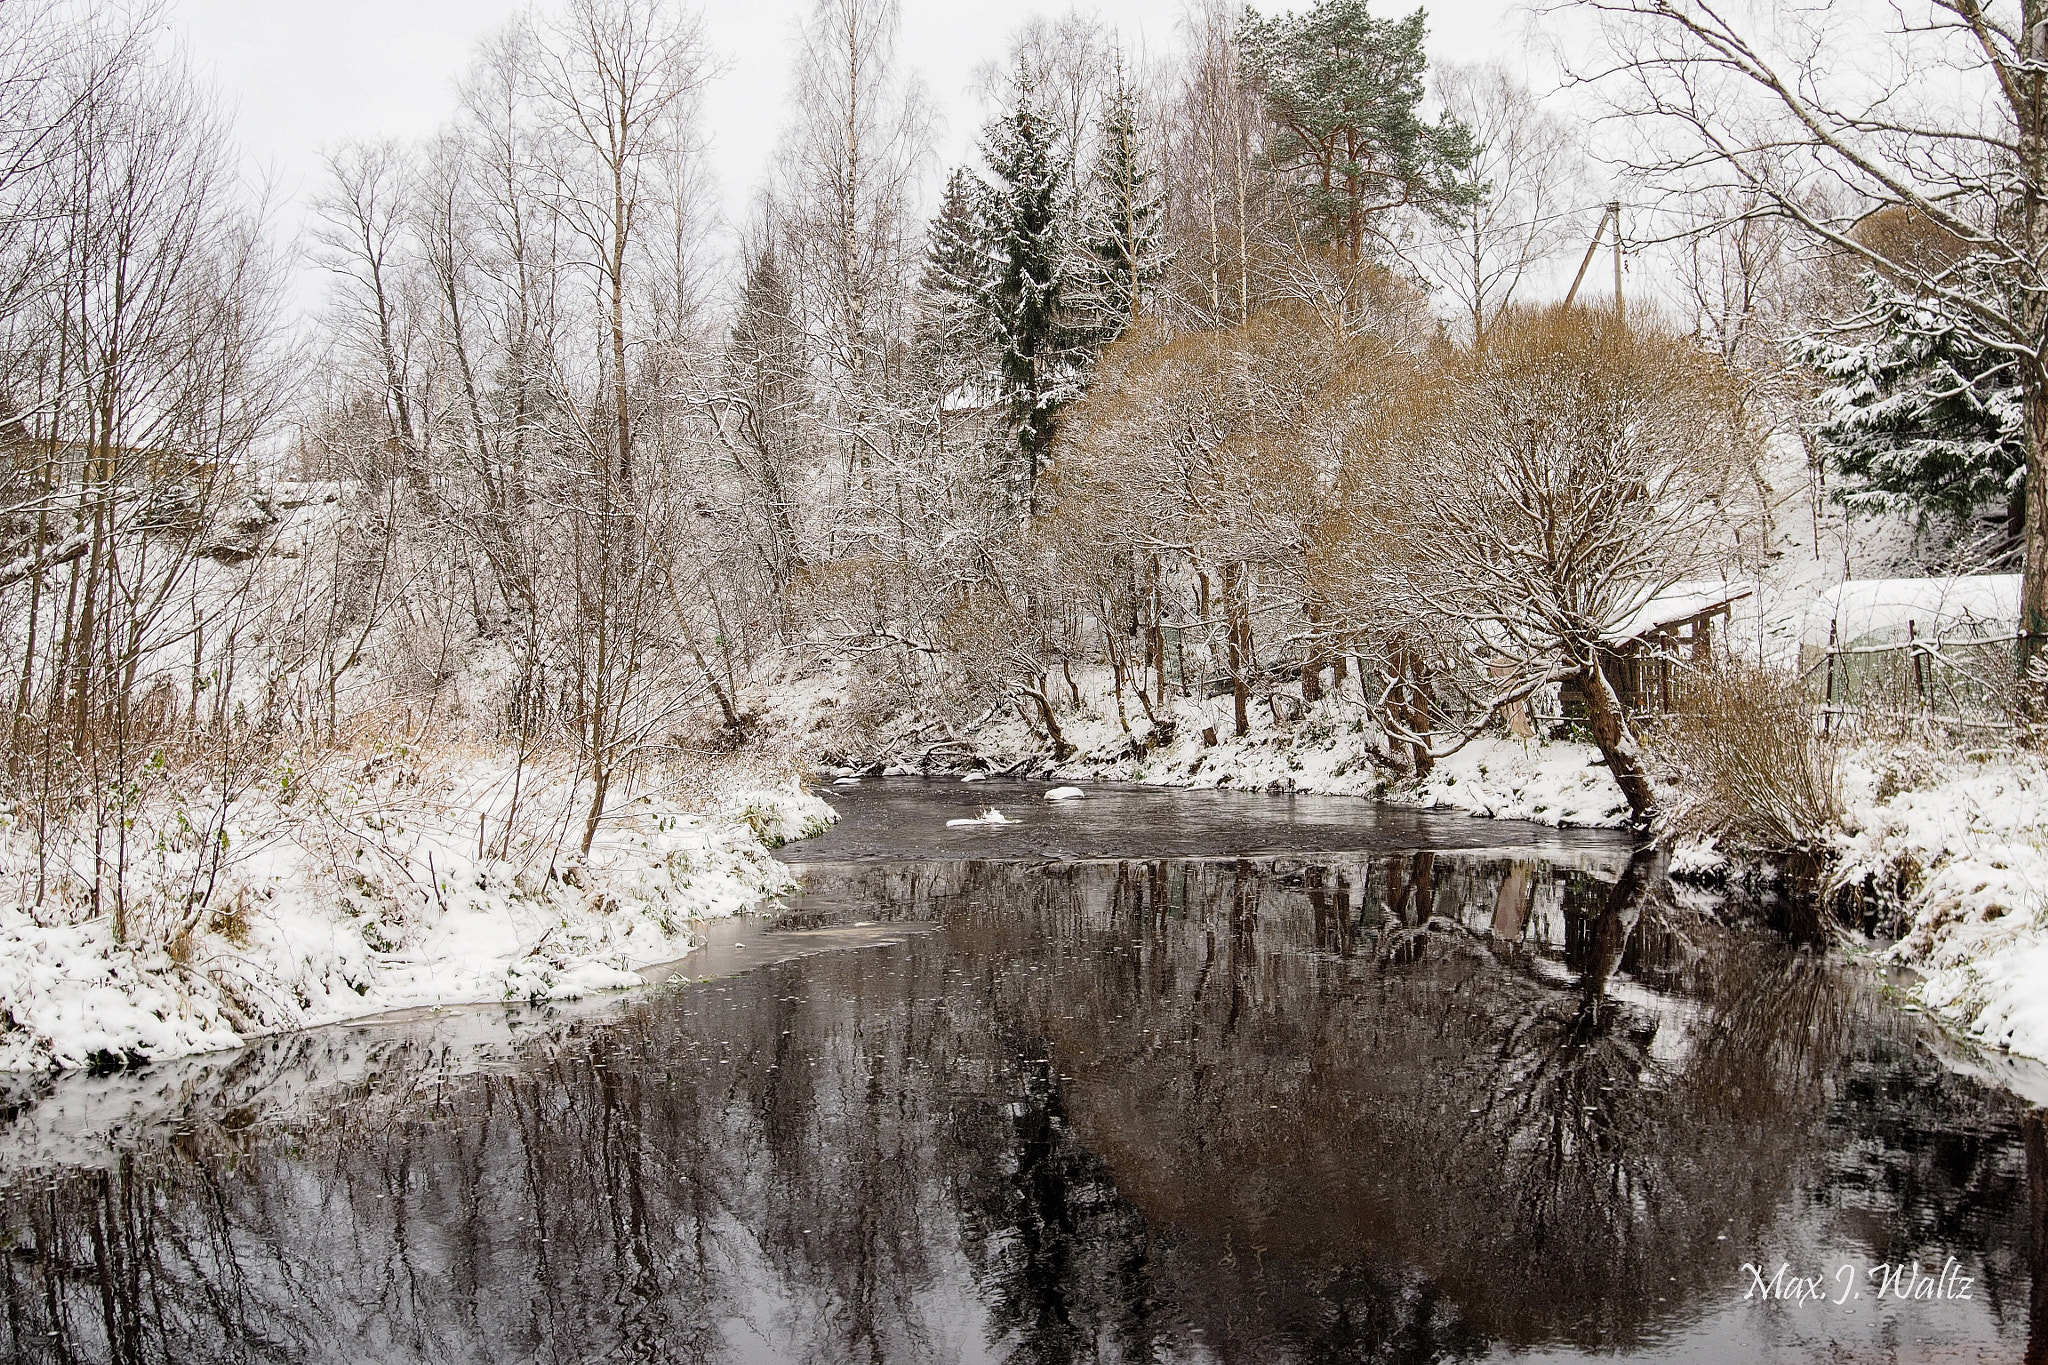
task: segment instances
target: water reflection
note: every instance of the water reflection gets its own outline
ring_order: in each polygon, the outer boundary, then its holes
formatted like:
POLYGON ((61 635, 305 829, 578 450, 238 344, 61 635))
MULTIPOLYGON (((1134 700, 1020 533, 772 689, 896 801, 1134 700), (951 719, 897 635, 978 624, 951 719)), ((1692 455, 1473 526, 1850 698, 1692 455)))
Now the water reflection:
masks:
POLYGON ((2007 1359, 2041 1346, 2048 1161, 2038 1118, 1937 1064, 1923 1028, 1834 958, 1675 903, 1649 860, 1603 874, 1535 857, 1442 852, 1042 864, 904 860, 815 868, 795 920, 934 919, 941 931, 572 1015, 527 1014, 487 1043, 357 1030, 344 1068, 309 1040, 246 1056, 101 1159, 7 1137, 38 1119, 31 1103, 0 1134, 14 1166, 0 1195, 0 1344, 18 1360, 1432 1361, 1516 1350, 1802 1360, 1824 1349, 2007 1359), (1795 1311, 1741 1302, 1741 1262, 1942 1261, 1954 1254, 1978 1281, 1971 1301, 1795 1311))

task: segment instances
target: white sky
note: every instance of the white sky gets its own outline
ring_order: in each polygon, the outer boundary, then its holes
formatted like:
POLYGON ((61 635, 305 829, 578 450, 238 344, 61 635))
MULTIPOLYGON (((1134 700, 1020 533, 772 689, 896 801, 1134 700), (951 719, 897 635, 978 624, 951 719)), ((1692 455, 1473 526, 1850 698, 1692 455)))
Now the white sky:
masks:
MULTIPOLYGON (((298 229, 304 195, 318 184, 321 149, 355 137, 419 138, 436 130, 452 112, 454 83, 480 38, 502 26, 522 5, 509 0, 172 0, 169 16, 200 72, 211 77, 236 113, 237 132, 255 175, 269 174, 280 196, 279 225, 288 233, 298 229)), ((709 42, 726 69, 709 92, 706 112, 720 197, 729 218, 742 218, 777 138, 795 28, 811 0, 702 0, 709 42)), ((903 0, 902 59, 922 77, 946 119, 939 152, 945 166, 965 159, 983 116, 969 87, 975 67, 1004 53, 1009 35, 1033 12, 1065 13, 1068 3, 989 4, 981 0, 903 0)), ((1530 45, 1520 9, 1512 0, 1440 0, 1428 5, 1431 56, 1463 62, 1497 56, 1517 64, 1530 45)), ((1134 54, 1157 54, 1175 44, 1182 0, 1099 0, 1079 5, 1119 31, 1134 54)), ((1381 12, 1407 13, 1415 0, 1391 0, 1381 12)))

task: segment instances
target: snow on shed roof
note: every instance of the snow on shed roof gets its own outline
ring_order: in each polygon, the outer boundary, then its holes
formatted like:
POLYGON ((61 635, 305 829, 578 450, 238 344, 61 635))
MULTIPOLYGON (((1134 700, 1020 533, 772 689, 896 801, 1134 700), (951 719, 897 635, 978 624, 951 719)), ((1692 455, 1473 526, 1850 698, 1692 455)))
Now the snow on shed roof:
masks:
POLYGON ((1905 642, 1909 636, 1909 623, 1917 636, 1995 636, 2015 631, 2019 617, 2021 575, 2009 574, 1939 578, 1875 579, 1846 582, 1821 594, 1806 614, 1801 633, 1802 646, 1827 647, 1832 627, 1838 647, 1905 642))
POLYGON ((1688 621, 1704 613, 1714 611, 1751 595, 1752 586, 1715 580, 1674 584, 1655 595, 1629 616, 1603 634, 1603 642, 1613 646, 1624 645, 1650 633, 1688 621))

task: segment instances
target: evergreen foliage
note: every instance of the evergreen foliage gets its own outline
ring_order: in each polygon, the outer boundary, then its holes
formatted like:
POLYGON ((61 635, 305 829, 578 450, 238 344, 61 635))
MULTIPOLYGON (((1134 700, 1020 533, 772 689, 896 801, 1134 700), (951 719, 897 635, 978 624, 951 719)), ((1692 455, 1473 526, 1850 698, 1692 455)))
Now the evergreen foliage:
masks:
POLYGON ((1169 261, 1160 238, 1166 198, 1161 178, 1149 156, 1136 93, 1120 72, 1101 122, 1102 143, 1092 178, 1081 279, 1075 305, 1080 327, 1096 349, 1115 340, 1140 314, 1146 292, 1156 284, 1169 261))
POLYGON ((1803 344, 1804 357, 1828 382, 1819 398, 1825 415, 1818 432, 1830 463, 1849 483, 1842 496, 1847 505, 1895 511, 1968 515, 1995 500, 2011 534, 2017 536, 2024 514, 2025 429, 2020 375, 2015 360, 1974 340, 1972 331, 1934 303, 1901 290, 1872 272, 1865 277, 1868 306, 1860 318, 1868 327, 1854 339, 1812 338, 1803 344))
POLYGON ((970 169, 959 167, 949 176, 938 211, 930 223, 922 280, 917 342, 928 369, 939 385, 941 403, 954 399, 961 389, 992 381, 991 329, 988 312, 991 261, 983 212, 988 189, 970 169))
POLYGON ((800 402, 803 362, 794 295, 772 239, 751 255, 735 312, 728 350, 729 360, 742 394, 761 418, 782 414, 800 402))
POLYGON ((1479 190, 1457 178, 1478 152, 1469 128, 1450 118, 1427 124, 1418 113, 1426 89, 1425 16, 1421 10, 1397 21, 1369 16, 1365 0, 1322 0, 1306 13, 1264 17, 1248 8, 1240 30, 1246 68, 1276 128, 1265 158, 1270 167, 1293 175, 1304 226, 1317 240, 1338 249, 1349 265, 1364 261, 1372 218, 1390 209, 1412 207, 1440 215, 1474 202, 1479 190))
POLYGON ((1027 515, 1034 509, 1036 483, 1052 440, 1055 411, 1076 391, 1078 379, 1065 299, 1067 243, 1059 202, 1069 169, 1056 160, 1051 122, 1037 107, 1032 89, 1024 83, 1014 108, 989 126, 983 153, 993 179, 983 204, 984 227, 990 256, 990 275, 984 298, 1004 396, 1017 435, 1018 459, 1010 479, 1010 494, 1027 515))

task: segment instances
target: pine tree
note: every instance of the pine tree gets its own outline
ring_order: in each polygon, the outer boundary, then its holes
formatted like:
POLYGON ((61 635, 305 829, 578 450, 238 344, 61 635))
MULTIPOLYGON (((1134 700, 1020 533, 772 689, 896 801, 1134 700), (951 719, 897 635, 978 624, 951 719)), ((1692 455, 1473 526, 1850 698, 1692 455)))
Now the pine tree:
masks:
POLYGON ((927 369, 938 383, 942 404, 964 389, 977 391, 993 382, 992 332, 988 309, 991 261, 983 213, 989 190, 967 167, 955 168, 947 182, 938 211, 928 228, 916 340, 927 369))
POLYGON ((1390 209, 1419 208, 1440 214, 1471 203, 1477 191, 1455 178, 1478 154, 1469 129, 1451 118, 1428 124, 1420 117, 1426 69, 1424 13, 1420 10, 1398 21, 1369 16, 1366 0, 1321 0, 1308 11, 1265 18, 1247 8, 1239 31, 1247 70, 1275 127, 1266 161, 1296 179, 1295 199, 1303 208, 1304 228, 1353 266, 1366 261, 1374 219, 1390 209))
POLYGON ((984 202, 984 220, 991 267, 985 298, 1003 389, 1017 435, 1019 463, 1012 478, 1012 495, 1027 516, 1035 510, 1036 483, 1050 445, 1056 409, 1072 394, 1079 380, 1064 306, 1062 268, 1066 253, 1059 203, 1066 172, 1055 158, 1051 124, 1037 108, 1030 85, 1021 81, 1016 107, 989 126, 983 151, 993 179, 984 202))
POLYGON ((1811 338, 1802 345, 1804 357, 1828 382, 1819 399, 1826 415, 1818 433, 1831 464, 1850 483, 1842 498, 1850 505, 1899 512, 1972 514, 1990 500, 2002 507, 2007 532, 2016 540, 2024 520, 2025 429, 2020 375, 2012 359, 1971 340, 1969 330, 1933 303, 1904 292, 1873 273, 1866 275, 1868 333, 1854 340, 1811 338))
POLYGON ((1101 120, 1102 144, 1093 173, 1082 276, 1074 304, 1081 332, 1094 349, 1110 343, 1139 316, 1147 290, 1158 280, 1168 262, 1160 237, 1165 195, 1147 152, 1136 92, 1125 80, 1119 64, 1116 84, 1101 120))

